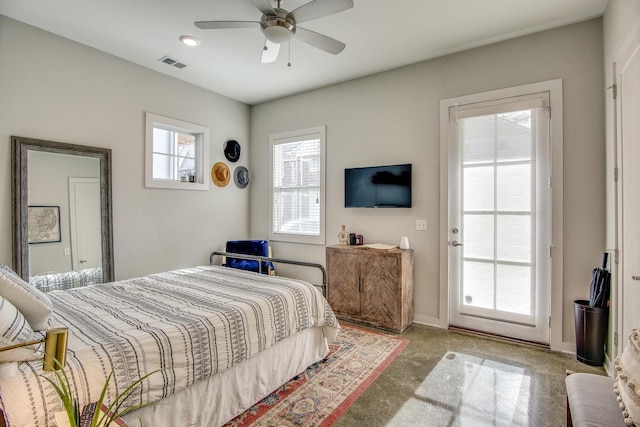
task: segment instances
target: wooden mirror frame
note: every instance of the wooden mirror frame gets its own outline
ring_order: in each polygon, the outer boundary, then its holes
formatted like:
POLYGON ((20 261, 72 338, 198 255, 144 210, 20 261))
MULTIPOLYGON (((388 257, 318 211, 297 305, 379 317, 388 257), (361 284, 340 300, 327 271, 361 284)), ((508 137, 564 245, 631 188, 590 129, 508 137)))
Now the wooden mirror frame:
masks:
POLYGON ((11 178, 12 182, 12 218, 13 268, 25 281, 29 281, 29 245, 27 240, 28 228, 28 151, 37 151, 98 158, 100 163, 101 232, 102 264, 103 282, 109 282, 114 281, 112 206, 111 149, 93 147, 15 136, 11 136, 12 162, 11 178))

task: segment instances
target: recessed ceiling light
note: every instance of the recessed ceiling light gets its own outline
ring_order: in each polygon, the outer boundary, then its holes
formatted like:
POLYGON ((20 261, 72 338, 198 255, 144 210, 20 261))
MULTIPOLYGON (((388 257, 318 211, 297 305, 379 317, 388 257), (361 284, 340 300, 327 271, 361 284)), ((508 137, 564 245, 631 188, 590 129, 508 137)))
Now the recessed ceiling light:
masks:
POLYGON ((199 40, 192 36, 187 35, 183 35, 178 39, 184 44, 188 46, 193 47, 197 46, 201 43, 200 42, 199 40))

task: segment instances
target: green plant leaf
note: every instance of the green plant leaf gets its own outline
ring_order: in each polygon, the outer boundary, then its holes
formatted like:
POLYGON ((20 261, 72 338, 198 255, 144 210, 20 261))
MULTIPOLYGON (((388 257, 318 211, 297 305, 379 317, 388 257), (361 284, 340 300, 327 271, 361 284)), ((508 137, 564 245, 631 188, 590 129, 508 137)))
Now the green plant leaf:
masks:
MULTIPOLYGON (((120 394, 115 399, 107 408, 106 412, 102 412, 102 408, 110 381, 113 375, 113 370, 108 376, 104 384, 91 421, 90 427, 108 427, 110 423, 116 419, 142 407, 148 406, 148 404, 142 404, 136 405, 120 410, 123 404, 141 383, 150 376, 160 370, 156 370, 140 378, 130 385, 120 394)), ((70 427, 80 427, 80 413, 77 400, 74 396, 68 376, 63 368, 53 370, 56 382, 44 375, 40 375, 53 387, 60 399, 69 420, 70 427)), ((54 365, 59 367, 60 363, 54 357, 54 365)))
MULTIPOLYGON (((52 371, 58 384, 47 376, 41 375, 45 380, 50 383, 58 395, 62 403, 64 409, 69 419, 70 427, 78 427, 79 425, 80 416, 77 402, 73 395, 69 380, 64 369, 56 369, 52 371)), ((54 365, 60 367, 59 361, 54 358, 54 365)))
POLYGON ((104 417, 99 419, 99 414, 101 414, 101 410, 103 401, 105 396, 108 389, 108 386, 113 374, 112 370, 104 384, 100 395, 99 399, 96 404, 96 409, 92 418, 91 427, 95 427, 99 425, 104 422, 104 417))
MULTIPOLYGON (((107 425, 114 420, 136 409, 148 406, 148 404, 135 405, 120 411, 121 407, 128 398, 143 381, 153 374, 160 370, 156 370, 145 375, 137 380, 128 387, 108 406, 106 415, 111 414, 107 420, 108 422, 103 425, 107 425)), ((98 426, 102 426, 102 424, 98 424, 98 426)))

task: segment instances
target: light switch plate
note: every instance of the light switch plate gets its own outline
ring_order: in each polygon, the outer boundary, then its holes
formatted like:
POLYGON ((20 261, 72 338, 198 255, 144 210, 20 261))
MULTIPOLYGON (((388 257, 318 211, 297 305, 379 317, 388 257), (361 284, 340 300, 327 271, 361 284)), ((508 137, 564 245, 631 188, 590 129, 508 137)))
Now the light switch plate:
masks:
POLYGON ((421 231, 426 231, 427 229, 427 220, 425 219, 421 219, 423 220, 416 220, 416 230, 421 231))

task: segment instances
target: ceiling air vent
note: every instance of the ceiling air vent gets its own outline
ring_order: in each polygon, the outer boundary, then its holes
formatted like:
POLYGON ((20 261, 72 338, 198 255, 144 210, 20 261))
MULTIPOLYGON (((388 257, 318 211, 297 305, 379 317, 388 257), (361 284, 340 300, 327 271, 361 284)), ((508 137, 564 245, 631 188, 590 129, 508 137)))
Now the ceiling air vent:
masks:
POLYGON ((164 63, 180 69, 186 67, 186 64, 180 62, 168 56, 164 56, 158 60, 164 63))

